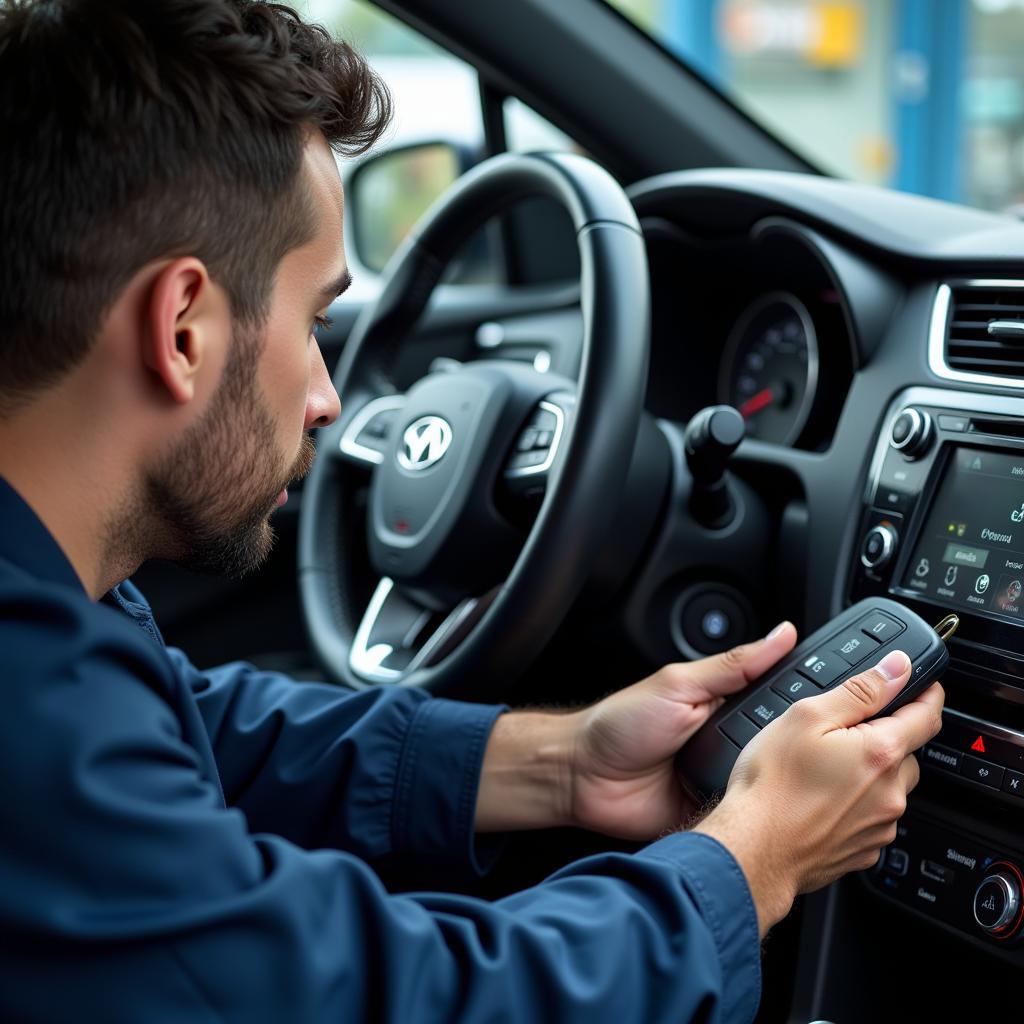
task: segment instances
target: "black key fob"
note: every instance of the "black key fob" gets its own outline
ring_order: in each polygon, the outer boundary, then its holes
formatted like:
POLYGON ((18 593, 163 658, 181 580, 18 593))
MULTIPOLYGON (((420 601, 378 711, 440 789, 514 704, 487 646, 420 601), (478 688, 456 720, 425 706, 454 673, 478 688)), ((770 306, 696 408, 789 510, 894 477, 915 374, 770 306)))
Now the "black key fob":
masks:
POLYGON ((705 799, 722 792, 742 748, 762 729, 799 700, 817 695, 843 683, 847 678, 875 665, 889 652, 901 649, 912 661, 912 677, 894 699, 874 717, 886 716, 911 700, 944 672, 950 660, 945 642, 959 624, 956 616, 950 615, 934 628, 913 612, 892 600, 872 597, 855 604, 799 644, 785 659, 736 697, 725 703, 679 751, 675 764, 686 787, 705 799))

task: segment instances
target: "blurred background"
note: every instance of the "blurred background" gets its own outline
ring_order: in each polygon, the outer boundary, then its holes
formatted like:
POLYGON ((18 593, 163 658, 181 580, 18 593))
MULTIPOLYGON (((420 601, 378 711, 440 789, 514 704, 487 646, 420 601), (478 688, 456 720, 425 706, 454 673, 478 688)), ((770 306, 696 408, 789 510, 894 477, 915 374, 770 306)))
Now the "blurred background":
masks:
MULTIPOLYGON (((1019 212, 1024 206, 1024 0, 593 0, 608 3, 824 172, 993 210, 1019 212)), ((363 49, 394 91, 397 117, 385 146, 437 139, 480 152, 483 137, 478 81, 472 69, 364 0, 308 0, 299 7, 363 49)), ((393 175, 377 174, 372 186, 390 193, 379 197, 388 210, 389 233, 399 236, 453 176, 451 153, 422 151, 414 160, 395 161, 393 175)), ((509 150, 571 147, 571 140, 518 101, 509 99, 504 110, 509 150)), ((398 237, 378 241, 384 258, 398 237)))

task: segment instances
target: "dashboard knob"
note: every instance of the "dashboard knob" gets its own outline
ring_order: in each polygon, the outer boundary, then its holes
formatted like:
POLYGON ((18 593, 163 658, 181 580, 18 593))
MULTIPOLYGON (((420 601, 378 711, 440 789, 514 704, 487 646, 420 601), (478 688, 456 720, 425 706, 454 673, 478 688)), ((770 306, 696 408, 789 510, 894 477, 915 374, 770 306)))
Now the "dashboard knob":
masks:
POLYGON ((975 920, 986 933, 1001 937, 1009 937, 1019 925, 1021 914, 1021 878, 1017 871, 1008 864, 987 875, 978 886, 974 895, 973 910, 975 920))
POLYGON ((868 569, 879 569, 888 564, 894 554, 898 538, 896 531, 889 523, 882 523, 875 526, 866 533, 862 544, 860 556, 861 563, 868 569))
POLYGON ((930 445, 933 433, 932 417, 925 411, 910 406, 901 411, 893 421, 890 431, 890 444, 892 448, 911 458, 917 457, 925 452, 930 445))

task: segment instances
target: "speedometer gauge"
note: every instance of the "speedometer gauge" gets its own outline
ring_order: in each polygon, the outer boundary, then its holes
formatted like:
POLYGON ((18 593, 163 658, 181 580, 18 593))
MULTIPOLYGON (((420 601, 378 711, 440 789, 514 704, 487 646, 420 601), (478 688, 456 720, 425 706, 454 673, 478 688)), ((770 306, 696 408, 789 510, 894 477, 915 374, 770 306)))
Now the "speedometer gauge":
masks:
POLYGON ((776 292, 761 297, 744 311, 729 335, 721 364, 719 380, 719 400, 737 408, 746 422, 747 435, 758 439, 787 445, 795 442, 805 427, 814 400, 818 374, 818 347, 812 320, 804 304, 789 292, 776 292))

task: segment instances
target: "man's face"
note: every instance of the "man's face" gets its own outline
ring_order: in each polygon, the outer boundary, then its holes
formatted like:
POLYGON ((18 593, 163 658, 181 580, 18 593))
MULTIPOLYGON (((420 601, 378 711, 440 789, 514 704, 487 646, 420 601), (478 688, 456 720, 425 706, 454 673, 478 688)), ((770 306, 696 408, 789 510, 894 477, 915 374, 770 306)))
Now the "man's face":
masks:
POLYGON ((284 499, 283 489, 310 470, 315 450, 307 430, 332 422, 340 408, 314 335, 315 321, 347 283, 342 234, 342 192, 334 157, 321 136, 314 136, 307 146, 304 170, 316 213, 316 233, 310 242, 286 255, 278 268, 268 317, 257 335, 236 322, 221 380, 206 410, 147 477, 147 501, 169 540, 174 560, 195 570, 237 577, 259 566, 269 554, 275 537, 269 518, 284 499))

